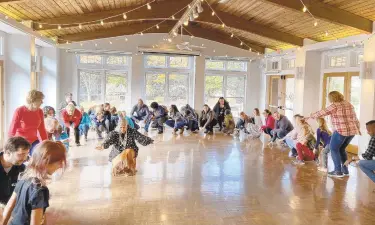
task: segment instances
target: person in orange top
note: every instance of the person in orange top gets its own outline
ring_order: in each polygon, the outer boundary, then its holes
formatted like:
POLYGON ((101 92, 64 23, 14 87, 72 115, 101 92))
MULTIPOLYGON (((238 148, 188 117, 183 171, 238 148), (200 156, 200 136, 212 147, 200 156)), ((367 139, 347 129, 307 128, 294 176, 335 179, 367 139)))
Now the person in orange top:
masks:
POLYGON ((43 110, 39 107, 43 104, 44 95, 42 92, 35 90, 31 90, 28 94, 26 101, 26 105, 17 108, 14 113, 9 130, 9 137, 13 137, 18 136, 24 137, 31 145, 29 155, 31 155, 35 146, 41 141, 48 139, 47 133, 45 128, 43 110))
POLYGON ((69 103, 66 107, 62 112, 62 115, 63 121, 65 125, 66 132, 68 135, 69 137, 70 133, 70 127, 73 126, 74 130, 75 142, 77 146, 81 146, 80 145, 79 126, 81 121, 82 116, 81 112, 77 109, 75 107, 73 103, 69 103))

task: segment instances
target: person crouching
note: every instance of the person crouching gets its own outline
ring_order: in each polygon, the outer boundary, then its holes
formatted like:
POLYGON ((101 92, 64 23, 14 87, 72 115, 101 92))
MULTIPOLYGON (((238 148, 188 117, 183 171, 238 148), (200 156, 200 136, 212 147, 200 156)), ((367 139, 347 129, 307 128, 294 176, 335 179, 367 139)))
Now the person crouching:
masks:
POLYGON ((223 133, 227 135, 229 135, 233 134, 235 127, 235 123, 232 115, 230 110, 228 108, 226 111, 225 109, 224 116, 224 126, 223 133))
POLYGON ((126 174, 131 176, 135 175, 136 171, 136 158, 138 154, 139 149, 135 141, 137 140, 141 145, 146 146, 153 143, 154 140, 148 137, 143 135, 136 130, 128 126, 127 120, 121 117, 119 120, 119 123, 117 127, 114 131, 110 132, 102 144, 96 147, 97 150, 107 149, 111 146, 113 146, 109 156, 109 161, 112 162, 112 175, 117 176, 117 175, 126 174))

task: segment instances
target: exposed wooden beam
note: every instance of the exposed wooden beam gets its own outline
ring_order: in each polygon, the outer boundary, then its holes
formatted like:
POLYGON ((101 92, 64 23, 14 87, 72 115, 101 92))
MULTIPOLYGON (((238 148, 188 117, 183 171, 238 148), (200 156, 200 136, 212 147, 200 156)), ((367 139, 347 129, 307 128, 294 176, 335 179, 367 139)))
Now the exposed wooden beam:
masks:
MULTIPOLYGON (((275 40, 290 44, 297 46, 303 46, 303 38, 294 35, 279 31, 257 23, 244 19, 222 11, 215 10, 226 26, 236 29, 248 32, 255 34, 275 40)), ((205 13, 201 14, 197 21, 202 21, 221 25, 219 20, 215 16, 211 16, 210 10, 205 6, 205 13)))
MULTIPOLYGON (((145 22, 127 25, 122 25, 107 29, 100 30, 92 32, 87 32, 67 35, 59 37, 59 43, 64 43, 67 41, 75 42, 80 41, 84 41, 105 38, 120 36, 125 35, 131 35, 139 32, 152 26, 157 24, 157 22, 154 21, 150 22, 145 22)), ((236 47, 241 48, 248 50, 245 46, 241 46, 239 41, 232 39, 228 36, 220 32, 213 30, 201 28, 200 26, 195 26, 191 25, 185 29, 188 29, 194 36, 236 47)), ((169 33, 174 24, 174 21, 167 21, 161 24, 159 29, 154 28, 147 31, 146 33, 169 33)), ((251 43, 247 43, 244 39, 243 42, 250 46, 255 51, 262 53, 264 53, 264 47, 260 47, 255 45, 251 43)))
MULTIPOLYGON (((373 21, 346 11, 315 0, 304 0, 304 2, 310 11, 316 18, 344 25, 358 29, 366 32, 367 33, 372 33, 373 29, 373 21)), ((300 0, 260 0, 265 2, 269 2, 284 8, 292 9, 298 11, 302 13, 303 6, 300 0)))
POLYGON ((13 3, 25 1, 26 0, 0 0, 0 4, 7 3, 13 3))
MULTIPOLYGON (((118 9, 111 10, 84 14, 80 15, 66 16, 40 20, 34 22, 34 30, 46 30, 57 29, 57 25, 47 25, 50 24, 70 24, 68 25, 62 25, 61 28, 77 27, 79 23, 86 23, 90 21, 98 20, 120 14, 134 9, 140 6, 135 6, 118 9), (39 26, 38 22, 43 23, 48 23, 42 25, 42 27, 39 26)), ((170 17, 175 13, 181 9, 189 4, 192 0, 166 0, 168 1, 156 2, 151 5, 153 9, 147 10, 145 6, 144 9, 138 9, 134 11, 130 12, 126 14, 129 20, 138 20, 158 18, 166 18, 170 17)), ((111 18, 104 21, 106 23, 124 21, 122 15, 115 17, 111 18)), ((85 25, 96 24, 94 23, 90 23, 85 25)), ((182 10, 181 14, 184 12, 182 10)))

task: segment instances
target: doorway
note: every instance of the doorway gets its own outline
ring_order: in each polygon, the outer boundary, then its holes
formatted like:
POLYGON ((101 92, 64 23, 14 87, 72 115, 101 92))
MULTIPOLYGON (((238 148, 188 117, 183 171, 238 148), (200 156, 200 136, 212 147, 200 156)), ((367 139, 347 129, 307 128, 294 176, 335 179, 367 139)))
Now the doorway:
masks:
MULTIPOLYGON (((327 107, 329 105, 328 98, 328 94, 332 91, 337 91, 343 94, 345 99, 350 102, 353 106, 355 110, 357 117, 359 116, 360 103, 361 87, 359 72, 344 72, 340 73, 328 73, 324 74, 323 85, 323 90, 322 109, 327 107)), ((351 144, 348 146, 347 151, 354 154, 358 154, 358 146, 356 138, 354 138, 351 144)), ((328 116, 326 119, 330 128, 332 131, 331 122, 328 116)))
POLYGON ((280 76, 269 76, 268 102, 268 106, 271 111, 276 111, 276 110, 285 115, 290 119, 293 118, 293 113, 294 91, 294 75, 284 75, 280 76))

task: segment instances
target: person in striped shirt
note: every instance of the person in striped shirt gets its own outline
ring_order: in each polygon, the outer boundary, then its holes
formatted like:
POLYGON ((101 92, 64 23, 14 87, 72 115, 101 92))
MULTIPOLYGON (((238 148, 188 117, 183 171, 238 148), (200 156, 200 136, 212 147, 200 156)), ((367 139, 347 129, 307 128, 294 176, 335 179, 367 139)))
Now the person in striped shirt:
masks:
POLYGON ((349 172, 347 167, 344 163, 346 162, 347 158, 347 154, 345 150, 352 140, 355 135, 360 135, 360 126, 353 105, 344 99, 344 97, 341 93, 336 91, 331 91, 328 95, 329 102, 331 103, 328 107, 317 112, 311 114, 310 118, 316 119, 321 117, 330 116, 332 124, 334 131, 331 138, 330 147, 332 158, 334 165, 334 170, 328 173, 328 176, 335 177, 340 177, 349 176, 349 172))

